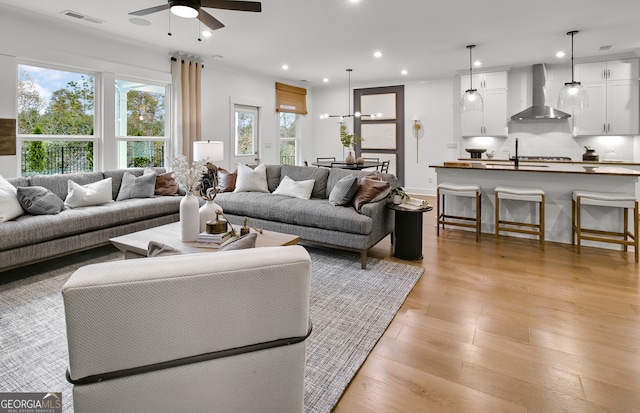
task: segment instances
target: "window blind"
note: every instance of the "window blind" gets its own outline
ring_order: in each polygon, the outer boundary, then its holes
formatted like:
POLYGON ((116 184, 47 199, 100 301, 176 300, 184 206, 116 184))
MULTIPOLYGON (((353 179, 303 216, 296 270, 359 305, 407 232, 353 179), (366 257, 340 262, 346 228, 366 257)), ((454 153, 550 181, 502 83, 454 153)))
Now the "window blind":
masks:
POLYGON ((306 106, 306 97, 307 91, 306 89, 276 82, 276 112, 283 112, 294 113, 304 115, 308 114, 306 106))

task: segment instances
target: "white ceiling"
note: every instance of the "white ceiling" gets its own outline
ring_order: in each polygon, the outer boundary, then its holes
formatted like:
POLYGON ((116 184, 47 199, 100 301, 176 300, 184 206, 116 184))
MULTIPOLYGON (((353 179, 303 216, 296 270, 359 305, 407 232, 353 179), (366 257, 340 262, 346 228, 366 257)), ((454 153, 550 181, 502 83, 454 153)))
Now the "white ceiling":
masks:
POLYGON ((332 85, 346 83, 345 68, 353 68, 352 83, 404 83, 452 76, 458 71, 468 68, 469 57, 466 45, 475 43, 474 58, 483 61, 483 67, 524 66, 539 63, 569 62, 571 39, 565 32, 579 29, 575 39, 575 58, 633 53, 640 56, 640 2, 636 0, 539 0, 532 2, 505 0, 476 1, 378 0, 361 0, 355 4, 347 0, 262 0, 262 13, 205 9, 226 25, 210 38, 197 41, 199 21, 171 16, 168 10, 143 17, 152 24, 145 26, 131 24, 129 12, 164 4, 166 0, 0 0, 1 4, 42 14, 77 27, 108 32, 110 36, 120 36, 166 49, 200 56, 208 63, 298 82, 305 81, 314 87, 323 87, 323 77, 328 77, 332 85), (66 9, 105 21, 101 25, 79 20, 61 14, 66 9), (557 50, 566 50, 567 56, 562 60, 555 57, 557 50), (372 56, 377 49, 384 54, 379 60, 372 56), (598 51, 604 45, 613 46, 607 52, 598 51), (290 69, 285 72, 280 68, 285 62, 290 69), (409 71, 405 77, 399 73, 402 69, 409 71), (169 21, 173 35, 168 37, 169 21))

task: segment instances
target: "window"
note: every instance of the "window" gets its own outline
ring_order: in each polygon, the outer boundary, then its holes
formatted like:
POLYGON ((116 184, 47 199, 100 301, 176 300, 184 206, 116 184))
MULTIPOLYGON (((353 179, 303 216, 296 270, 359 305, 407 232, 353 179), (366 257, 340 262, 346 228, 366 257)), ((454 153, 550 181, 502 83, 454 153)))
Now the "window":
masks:
POLYGON ((297 165, 298 143, 298 123, 300 115, 292 113, 280 112, 279 115, 279 140, 280 164, 287 165, 297 165))
POLYGON ((85 171, 92 171, 94 166, 94 145, 97 139, 94 133, 96 122, 94 114, 96 74, 75 72, 22 64, 18 64, 18 137, 21 149, 20 164, 22 175, 45 174, 85 171))
POLYGON ((118 168, 153 166, 164 166, 167 141, 165 132, 166 124, 166 86, 155 85, 139 82, 124 80, 115 80, 116 119, 117 163, 118 168))
POLYGON ((247 156, 256 154, 257 143, 258 108, 236 105, 235 110, 235 156, 247 156))

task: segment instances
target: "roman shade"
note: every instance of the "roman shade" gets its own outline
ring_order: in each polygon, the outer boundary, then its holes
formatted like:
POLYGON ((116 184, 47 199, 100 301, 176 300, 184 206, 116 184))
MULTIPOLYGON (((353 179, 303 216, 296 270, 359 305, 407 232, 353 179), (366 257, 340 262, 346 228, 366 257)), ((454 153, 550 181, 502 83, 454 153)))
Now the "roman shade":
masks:
POLYGON ((306 89, 276 82, 276 112, 283 112, 294 113, 304 115, 308 114, 306 106, 306 97, 307 91, 306 89))

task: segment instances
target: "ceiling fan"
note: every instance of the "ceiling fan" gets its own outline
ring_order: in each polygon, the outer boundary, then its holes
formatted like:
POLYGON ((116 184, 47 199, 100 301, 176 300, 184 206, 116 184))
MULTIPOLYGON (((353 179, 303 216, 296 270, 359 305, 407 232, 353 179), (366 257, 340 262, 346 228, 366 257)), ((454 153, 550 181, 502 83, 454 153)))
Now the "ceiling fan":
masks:
POLYGON ((143 16, 149 14, 169 9, 175 14, 181 17, 190 18, 196 17, 212 30, 223 28, 224 24, 202 9, 203 7, 230 10, 257 12, 261 12, 261 3, 254 1, 228 0, 168 0, 167 4, 144 9, 129 13, 129 15, 143 16))

